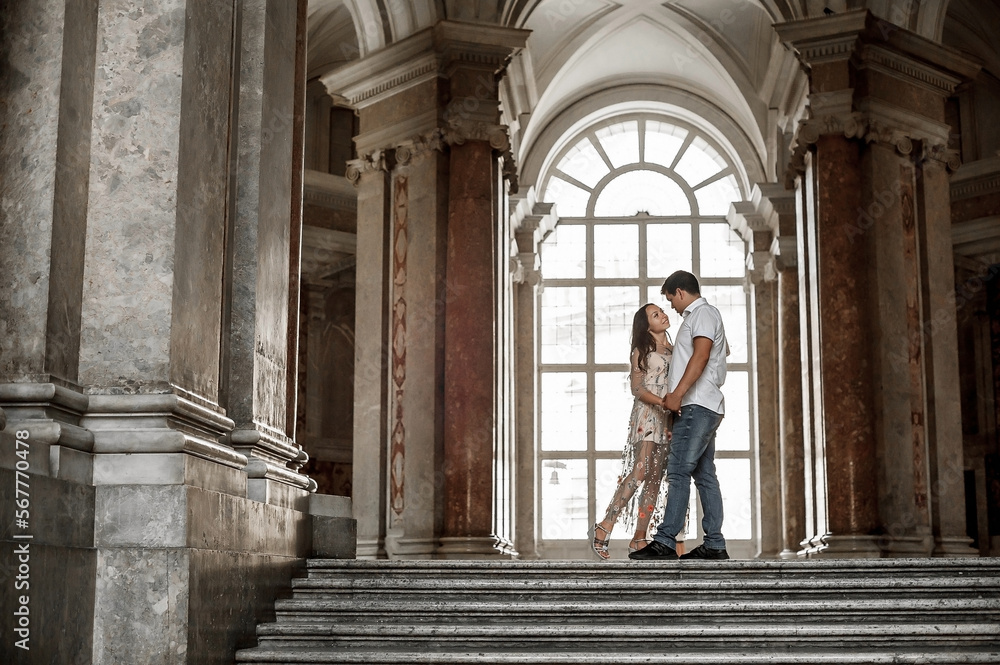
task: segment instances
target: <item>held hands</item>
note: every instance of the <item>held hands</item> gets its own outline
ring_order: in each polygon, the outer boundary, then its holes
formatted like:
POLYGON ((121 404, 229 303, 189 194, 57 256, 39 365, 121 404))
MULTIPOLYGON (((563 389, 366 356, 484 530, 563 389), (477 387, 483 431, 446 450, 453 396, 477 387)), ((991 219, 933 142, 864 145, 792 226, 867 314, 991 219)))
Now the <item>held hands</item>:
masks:
POLYGON ((671 392, 664 396, 662 400, 662 405, 665 410, 679 413, 681 406, 681 395, 674 392, 671 392))

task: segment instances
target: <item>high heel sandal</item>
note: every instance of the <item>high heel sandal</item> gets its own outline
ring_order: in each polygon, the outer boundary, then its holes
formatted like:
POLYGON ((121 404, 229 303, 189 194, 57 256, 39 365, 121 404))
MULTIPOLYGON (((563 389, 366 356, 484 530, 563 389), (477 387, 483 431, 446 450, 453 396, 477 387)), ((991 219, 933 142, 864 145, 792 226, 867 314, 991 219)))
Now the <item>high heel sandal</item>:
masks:
POLYGON ((634 552, 642 549, 652 541, 650 539, 638 538, 633 538, 630 542, 628 548, 629 552, 634 552), (636 543, 640 543, 643 544, 639 547, 635 547, 636 543))
POLYGON ((607 560, 611 558, 608 549, 609 537, 611 532, 603 527, 600 523, 595 523, 593 529, 593 535, 592 548, 596 555, 603 560, 607 560), (597 531, 598 529, 604 532, 605 538, 600 540, 597 536, 597 531))

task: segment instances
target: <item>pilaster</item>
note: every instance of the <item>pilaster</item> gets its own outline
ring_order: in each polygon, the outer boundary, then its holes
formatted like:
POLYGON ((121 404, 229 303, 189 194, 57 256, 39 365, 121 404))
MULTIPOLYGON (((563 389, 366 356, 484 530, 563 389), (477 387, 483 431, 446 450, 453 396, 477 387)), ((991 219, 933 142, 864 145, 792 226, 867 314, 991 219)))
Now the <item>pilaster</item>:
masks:
POLYGON ((537 446, 538 364, 536 336, 539 288, 541 282, 540 263, 540 244, 555 227, 558 219, 553 210, 554 204, 536 202, 533 187, 523 197, 519 197, 512 213, 512 228, 517 254, 513 277, 515 284, 515 309, 514 336, 518 340, 515 362, 516 404, 515 418, 517 425, 515 437, 516 481, 515 504, 515 547, 522 559, 537 559, 537 536, 541 518, 536 513, 535 489, 538 473, 537 446))
POLYGON ((748 284, 752 338, 750 343, 752 378, 757 407, 755 424, 757 448, 756 462, 759 481, 760 557, 775 557, 781 550, 781 510, 780 463, 778 427, 777 322, 777 275, 771 262, 770 249, 777 230, 777 220, 768 200, 761 197, 759 188, 754 189, 752 200, 733 203, 727 217, 729 224, 747 243, 748 284))
POLYGON ((355 337, 355 367, 353 476, 352 480, 354 515, 357 522, 357 558, 384 558, 388 484, 388 405, 390 348, 389 335, 391 330, 388 302, 391 274, 390 251, 392 246, 390 204, 391 188, 385 152, 378 151, 348 163, 347 176, 357 189, 357 245, 355 337))
POLYGON ((804 453, 804 433, 808 427, 803 418, 803 395, 799 306, 799 290, 795 195, 778 183, 764 183, 755 188, 754 197, 767 202, 776 217, 776 233, 770 249, 771 259, 777 274, 777 324, 778 426, 781 490, 781 550, 779 556, 786 558, 796 557, 802 541, 806 539, 806 511, 804 453))
POLYGON ((235 211, 230 222, 226 277, 229 321, 225 339, 222 401, 228 415, 234 422, 234 430, 223 437, 223 441, 247 457, 246 471, 251 498, 267 502, 271 494, 288 492, 275 484, 312 492, 316 482, 297 472, 308 458, 287 427, 287 413, 295 407, 288 397, 289 366, 298 368, 288 342, 296 325, 289 313, 289 301, 294 291, 290 279, 300 237, 293 233, 293 198, 288 186, 294 175, 294 77, 271 76, 266 66, 293 72, 296 58, 297 4, 272 0, 256 0, 241 7, 238 117, 235 211))

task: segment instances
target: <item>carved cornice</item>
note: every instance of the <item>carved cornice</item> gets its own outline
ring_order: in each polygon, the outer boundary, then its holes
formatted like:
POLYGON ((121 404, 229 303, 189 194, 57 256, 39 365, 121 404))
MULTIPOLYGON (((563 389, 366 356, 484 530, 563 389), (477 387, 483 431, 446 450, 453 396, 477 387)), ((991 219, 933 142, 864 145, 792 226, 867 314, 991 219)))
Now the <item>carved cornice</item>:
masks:
POLYGON ((448 76, 463 65, 485 69, 493 73, 501 70, 511 55, 525 46, 530 30, 447 21, 441 21, 436 24, 372 54, 348 64, 320 78, 330 95, 341 96, 356 108, 362 108, 390 95, 438 76, 448 76))
POLYGON ((305 202, 321 207, 351 212, 356 211, 356 194, 351 183, 346 178, 310 169, 304 169, 303 197, 305 202))
POLYGON ((963 165, 951 178, 951 201, 1000 193, 1000 156, 971 162, 963 165))
POLYGON ((875 69, 908 83, 915 83, 942 96, 950 96, 961 82, 960 78, 948 75, 939 69, 916 61, 908 54, 900 54, 878 45, 867 44, 858 49, 855 62, 858 67, 875 69))

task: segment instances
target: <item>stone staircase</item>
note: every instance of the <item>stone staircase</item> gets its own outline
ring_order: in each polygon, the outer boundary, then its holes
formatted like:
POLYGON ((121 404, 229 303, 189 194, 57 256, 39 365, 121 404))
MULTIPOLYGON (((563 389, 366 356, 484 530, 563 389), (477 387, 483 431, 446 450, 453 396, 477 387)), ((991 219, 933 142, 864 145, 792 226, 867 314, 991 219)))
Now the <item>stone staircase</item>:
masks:
POLYGON ((474 664, 705 663, 1000 663, 1000 559, 901 559, 689 562, 453 561, 355 561, 316 559, 307 561, 306 576, 293 580, 291 596, 275 602, 276 621, 258 626, 258 647, 238 651, 237 663, 297 664, 301 663, 407 665, 422 663, 474 664))

